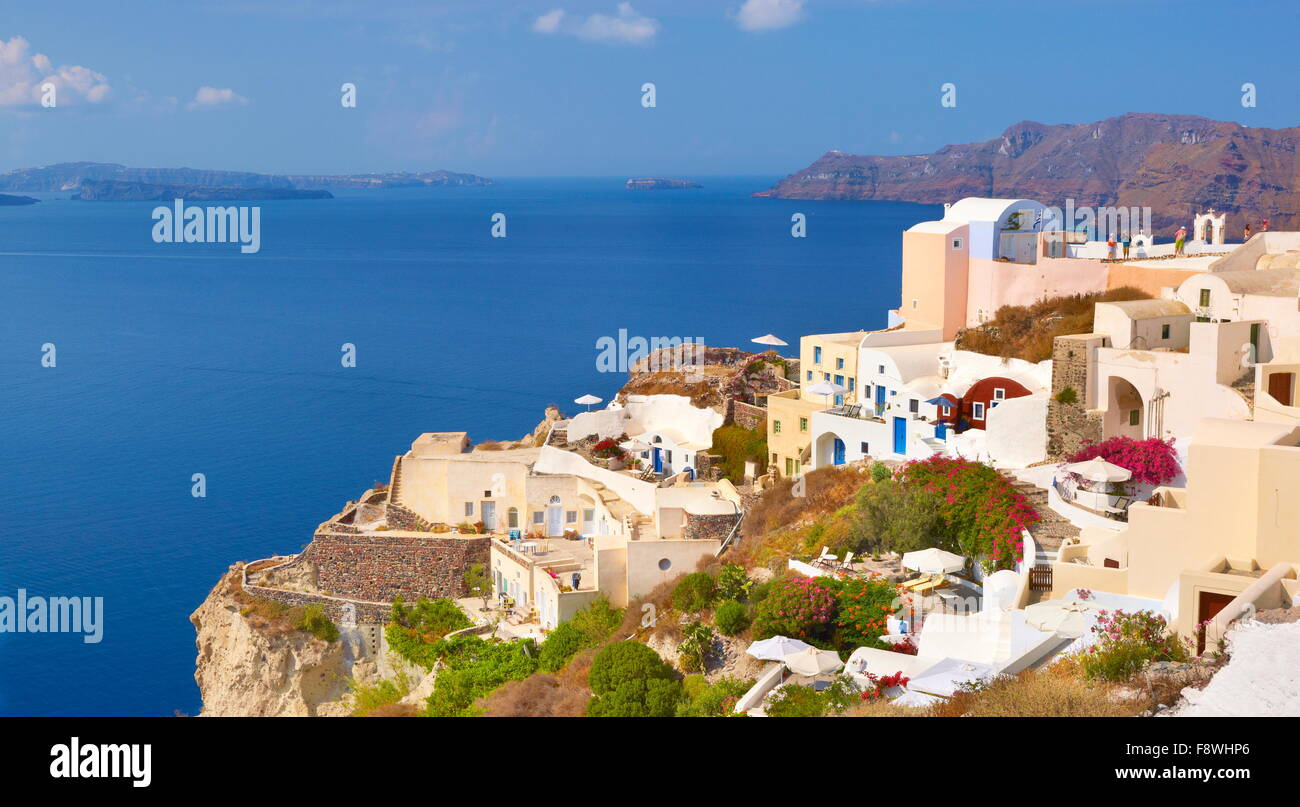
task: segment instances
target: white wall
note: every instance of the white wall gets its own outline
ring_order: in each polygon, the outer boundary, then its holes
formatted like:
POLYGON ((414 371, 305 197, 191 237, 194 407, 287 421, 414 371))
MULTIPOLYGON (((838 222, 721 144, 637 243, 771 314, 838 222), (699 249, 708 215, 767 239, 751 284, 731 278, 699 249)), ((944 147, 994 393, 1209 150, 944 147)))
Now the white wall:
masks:
POLYGON ((569 439, 576 440, 592 435, 602 438, 617 438, 624 434, 631 435, 668 429, 679 431, 686 442, 712 445, 712 433, 724 422, 724 414, 709 408, 694 407, 688 397, 676 395, 655 395, 645 396, 631 395, 620 409, 613 404, 605 409, 582 413, 570 419, 567 429, 569 439))
POLYGON ((1047 455, 1047 437, 1046 422, 1048 403, 1048 395, 1040 394, 1005 400, 988 412, 986 422, 986 446, 988 455, 997 467, 1022 468, 1045 459, 1047 455))

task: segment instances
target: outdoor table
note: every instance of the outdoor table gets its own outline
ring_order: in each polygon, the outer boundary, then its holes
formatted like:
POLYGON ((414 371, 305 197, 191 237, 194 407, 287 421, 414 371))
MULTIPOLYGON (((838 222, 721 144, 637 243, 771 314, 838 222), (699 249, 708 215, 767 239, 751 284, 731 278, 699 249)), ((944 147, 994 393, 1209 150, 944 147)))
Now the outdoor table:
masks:
POLYGON ((538 544, 534 541, 526 541, 521 544, 521 551, 526 554, 534 554, 538 544))

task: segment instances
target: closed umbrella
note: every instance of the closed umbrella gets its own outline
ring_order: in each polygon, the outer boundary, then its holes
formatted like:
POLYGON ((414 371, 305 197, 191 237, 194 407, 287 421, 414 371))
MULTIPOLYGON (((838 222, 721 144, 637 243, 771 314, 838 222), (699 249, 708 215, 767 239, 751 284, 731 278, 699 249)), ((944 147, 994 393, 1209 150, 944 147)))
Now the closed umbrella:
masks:
POLYGON ((960 571, 964 568, 966 559, 962 556, 933 547, 926 549, 905 553, 902 557, 902 565, 906 568, 925 573, 947 573, 960 571))
POLYGON ((813 647, 809 647, 787 655, 782 660, 791 671, 798 674, 813 677, 826 673, 836 672, 844 666, 837 653, 829 650, 823 650, 813 647))
POLYGON ((1101 482, 1120 482, 1130 480, 1133 473, 1129 470, 1098 457, 1086 461, 1066 465, 1064 470, 1078 475, 1087 480, 1101 482))
POLYGON ((754 657, 762 660, 781 661, 786 656, 813 646, 799 640, 783 636, 776 636, 752 643, 745 652, 754 657))
POLYGON ((575 403, 585 405, 587 406, 587 410, 589 411, 591 405, 602 402, 603 399, 590 394, 584 394, 584 395, 574 400, 575 403))
POLYGON ((1090 629, 1096 614, 1102 608, 1094 601, 1075 598, 1067 600, 1050 600, 1027 606, 1025 610, 1025 624, 1036 629, 1053 633, 1064 638, 1078 638, 1090 629))

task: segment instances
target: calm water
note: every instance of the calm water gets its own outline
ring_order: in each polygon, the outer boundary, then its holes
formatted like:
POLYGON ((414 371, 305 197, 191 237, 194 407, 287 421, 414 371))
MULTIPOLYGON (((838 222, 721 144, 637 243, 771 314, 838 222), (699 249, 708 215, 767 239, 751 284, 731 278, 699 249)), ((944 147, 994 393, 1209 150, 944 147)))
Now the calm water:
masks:
POLYGON ((746 198, 775 177, 703 178, 702 191, 627 192, 619 180, 503 180, 496 187, 344 193, 334 200, 262 203, 262 251, 242 256, 235 245, 156 245, 150 240, 150 203, 81 203, 47 195, 39 206, 0 208, 0 493, 5 507, 0 594, 104 596, 107 622, 101 644, 83 644, 80 635, 0 635, 0 714, 157 715, 198 712, 191 613, 231 562, 301 549, 314 526, 390 470, 391 461, 422 431, 468 430, 474 439, 514 439, 533 429, 545 406, 590 392, 609 399, 624 378, 596 372, 594 342, 625 327, 631 335, 701 336, 711 345, 748 345, 751 337, 772 331, 796 346, 799 334, 882 326, 899 295, 900 230, 940 214, 936 205, 792 202, 746 198), (508 215, 508 239, 489 238, 490 215, 508 215), (808 216, 808 238, 790 238, 790 215, 808 216), (340 344, 357 345, 358 367, 340 367, 340 344), (57 368, 40 366, 41 344, 57 345, 57 368), (191 474, 207 476, 207 498, 191 497, 191 474))

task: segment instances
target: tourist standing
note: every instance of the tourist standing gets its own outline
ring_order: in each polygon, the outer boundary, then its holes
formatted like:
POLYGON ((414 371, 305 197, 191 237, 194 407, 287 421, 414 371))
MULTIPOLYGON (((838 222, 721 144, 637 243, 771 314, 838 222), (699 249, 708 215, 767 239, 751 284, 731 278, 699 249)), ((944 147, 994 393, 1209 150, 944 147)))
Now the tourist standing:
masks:
POLYGON ((1175 235, 1175 254, 1180 256, 1184 254, 1184 248, 1187 232, 1185 227, 1180 226, 1175 235))
POLYGON ((1123 232, 1121 238, 1121 243, 1123 251, 1123 259, 1129 259, 1131 239, 1128 232, 1123 232))
POLYGON ((1116 252, 1116 241, 1115 236, 1112 232, 1109 236, 1107 243, 1108 249, 1108 258, 1113 259, 1117 257, 1116 252))
POLYGON ((1243 242, 1251 240, 1252 232, 1251 227, 1248 222, 1244 227, 1243 234, 1243 242))

